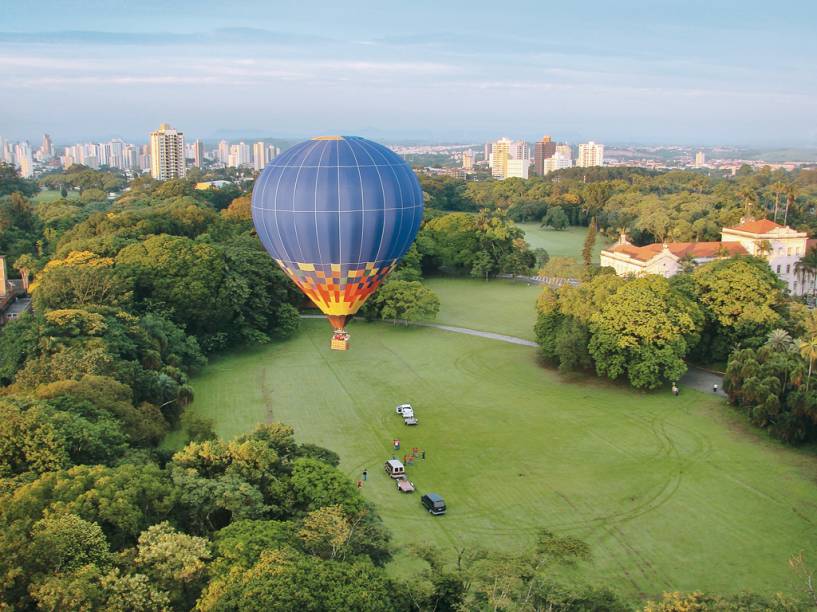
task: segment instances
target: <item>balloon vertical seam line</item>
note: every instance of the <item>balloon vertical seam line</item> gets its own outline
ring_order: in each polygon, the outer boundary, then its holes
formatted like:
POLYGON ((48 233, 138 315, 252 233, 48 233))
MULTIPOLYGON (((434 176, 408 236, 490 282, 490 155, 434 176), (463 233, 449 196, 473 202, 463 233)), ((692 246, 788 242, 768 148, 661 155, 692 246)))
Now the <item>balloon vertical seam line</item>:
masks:
MULTIPOLYGON (((381 233, 378 248, 375 255, 375 260, 379 259, 381 254, 386 227, 385 205, 380 208, 381 216, 381 233)), ((385 204, 387 200, 382 178, 379 168, 375 164, 375 168, 377 172, 382 194, 382 203, 385 204)), ((368 145, 363 142, 360 142, 362 148, 373 162, 375 161, 369 150, 368 145)))
POLYGON ((326 145, 321 147, 321 155, 318 162, 318 167, 315 176, 314 201, 314 211, 315 233, 315 243, 318 249, 318 257, 320 262, 324 263, 320 246, 320 238, 318 226, 318 188, 321 162, 327 149, 326 145))
POLYGON ((361 206, 362 208, 361 213, 361 236, 359 244, 358 259, 358 265, 360 264, 362 259, 363 241, 365 234, 365 224, 366 218, 365 197, 362 176, 356 155, 349 139, 343 141, 346 142, 355 161, 359 179, 361 206))
MULTIPOLYGON (((306 260, 297 227, 296 219, 296 215, 292 214, 292 225, 302 263, 306 261, 306 260)), ((292 196, 294 202, 297 195, 298 182, 302 166, 300 165, 296 174, 295 181, 292 190, 292 196)), ((302 159, 305 161, 313 151, 319 141, 317 141, 305 154, 302 159)))

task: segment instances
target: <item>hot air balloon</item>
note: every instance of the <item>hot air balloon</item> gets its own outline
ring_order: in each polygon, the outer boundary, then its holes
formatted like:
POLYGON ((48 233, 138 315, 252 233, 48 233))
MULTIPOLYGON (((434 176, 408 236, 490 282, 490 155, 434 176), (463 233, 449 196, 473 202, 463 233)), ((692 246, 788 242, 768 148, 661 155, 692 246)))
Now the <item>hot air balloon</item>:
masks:
POLYGON ((343 350, 349 346, 346 324, 395 267, 414 239, 423 217, 423 195, 418 180, 406 162, 391 150, 377 143, 356 136, 322 136, 303 142, 289 149, 269 163, 256 181, 252 198, 252 215, 255 228, 266 250, 282 269, 327 317, 334 331, 330 347, 343 350))

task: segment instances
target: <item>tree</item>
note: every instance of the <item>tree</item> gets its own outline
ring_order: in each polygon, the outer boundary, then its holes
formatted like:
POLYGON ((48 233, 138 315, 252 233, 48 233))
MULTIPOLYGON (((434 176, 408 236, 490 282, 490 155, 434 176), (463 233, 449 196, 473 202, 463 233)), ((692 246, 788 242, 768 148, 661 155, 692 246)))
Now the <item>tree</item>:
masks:
POLYGON ((16 192, 28 197, 34 196, 38 190, 37 184, 33 181, 21 178, 20 173, 14 165, 4 162, 0 162, 0 197, 10 195, 16 192))
POLYGON ((363 501, 352 483, 348 478, 335 468, 328 467, 324 462, 309 458, 299 458, 294 461, 291 476, 291 485, 297 507, 309 512, 327 506, 340 506, 347 514, 352 515, 362 511, 364 507, 363 501))
POLYGON ((31 558, 31 567, 37 567, 39 575, 68 572, 90 564, 104 569, 111 566, 113 560, 105 535, 98 524, 84 520, 74 513, 48 515, 34 524, 32 530, 32 538, 29 551, 31 558))
POLYGON ((770 189, 774 195, 773 221, 777 222, 778 213, 780 196, 785 193, 786 189, 786 184, 781 181, 777 181, 771 185, 770 189))
POLYGON ((703 321, 702 313, 695 303, 673 290, 665 277, 648 276, 630 281, 621 286, 590 319, 592 336, 588 349, 595 362, 598 374, 614 379, 626 373, 632 386, 639 388, 655 388, 663 382, 678 380, 686 370, 684 358, 691 347, 696 344, 703 321))
POLYGON ((165 521, 151 526, 139 536, 134 566, 151 579, 152 584, 168 594, 175 607, 192 608, 205 583, 207 562, 211 557, 209 543, 205 538, 192 536, 178 531, 165 521))
POLYGON ((116 257, 116 265, 128 269, 135 280, 135 298, 145 304, 163 304, 174 321, 184 326, 195 335, 205 336, 220 330, 222 322, 230 320, 229 312, 232 300, 228 299, 229 288, 224 286, 225 262, 220 248, 211 244, 197 243, 186 237, 161 235, 148 238, 142 242, 125 247, 116 257))
POLYGON ((433 319, 439 310, 440 302, 436 295, 417 281, 392 280, 385 283, 371 299, 373 299, 382 319, 391 319, 396 324, 397 320, 403 320, 407 325, 409 321, 416 321, 433 319))
POLYGON ((50 260, 31 287, 34 298, 34 307, 39 310, 67 308, 74 306, 103 305, 128 305, 130 301, 132 283, 114 269, 114 259, 98 257, 92 252, 71 252, 66 258, 50 260))
POLYGON ((563 230, 567 228, 569 221, 567 216, 561 206, 554 206, 549 208, 542 222, 542 226, 548 226, 555 230, 563 230))
POLYGON ((768 346, 771 350, 779 352, 786 351, 792 345, 793 341, 788 332, 782 329, 775 329, 770 332, 765 346, 768 346))
POLYGON ((221 216, 226 219, 237 221, 252 221, 251 200, 251 195, 243 195, 233 200, 227 208, 221 211, 221 216))
POLYGON ((549 262, 550 256, 547 250, 543 248, 537 248, 533 250, 534 258, 534 267, 538 270, 542 269, 543 266, 549 262))
POLYGON ((475 277, 482 278, 487 281, 489 276, 494 271, 494 263, 489 253, 485 251, 480 251, 474 256, 470 274, 475 277))
POLYGON ((783 225, 787 225, 789 210, 794 204, 798 195, 798 190, 794 184, 788 184, 785 191, 786 197, 786 204, 784 214, 783 225))
POLYGON ((325 559, 343 559, 353 528, 340 505, 332 505, 320 508, 309 513, 304 519, 301 528, 298 532, 298 536, 309 553, 315 554, 325 559))
POLYGON ((781 312, 784 302, 784 285, 772 271, 765 260, 749 257, 738 257, 713 262, 699 266, 692 274, 694 283, 693 294, 703 308, 707 322, 703 335, 705 339, 700 348, 709 358, 720 359, 726 358, 734 346, 747 342, 757 346, 763 343, 769 332, 782 324, 781 312))
POLYGON ((592 264, 593 250, 595 244, 597 231, 595 217, 593 217, 590 222, 585 239, 582 252, 582 259, 586 270, 589 270, 592 264))
POLYGON ((808 390, 814 362, 817 357, 817 337, 813 337, 806 340, 801 340, 799 345, 800 355, 809 363, 806 383, 806 392, 808 390))
POLYGON ((7 400, 0 400, 0 478, 6 478, 29 472, 37 474, 60 469, 68 466, 70 462, 64 439, 43 410, 38 408, 24 410, 7 400))
POLYGON ((24 290, 28 292, 31 273, 37 268, 37 262, 30 254, 23 254, 15 260, 13 266, 20 274, 23 284, 24 290))
POLYGON ((386 576, 382 570, 365 561, 357 561, 350 563, 327 560, 302 554, 290 548, 265 550, 256 564, 245 570, 237 569, 212 581, 197 604, 197 608, 203 611, 240 609, 251 601, 254 607, 272 612, 289 612, 293 610, 301 610, 305 612, 318 612, 324 610, 364 610, 372 612, 387 612, 394 609, 386 576))

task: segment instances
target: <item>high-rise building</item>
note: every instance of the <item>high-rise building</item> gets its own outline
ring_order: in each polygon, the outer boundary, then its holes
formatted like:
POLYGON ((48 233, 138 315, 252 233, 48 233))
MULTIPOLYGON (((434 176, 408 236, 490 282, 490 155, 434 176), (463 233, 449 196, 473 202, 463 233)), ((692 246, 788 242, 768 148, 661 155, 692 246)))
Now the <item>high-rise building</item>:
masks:
POLYGON ((277 157, 280 153, 280 149, 273 145, 268 145, 267 150, 267 162, 271 161, 277 157))
POLYGON ((473 170, 474 160, 474 154, 470 149, 463 152, 462 157, 462 168, 467 171, 473 170))
POLYGON ((220 140, 218 147, 218 159, 221 163, 228 164, 230 151, 230 146, 228 142, 224 140, 220 140))
POLYGON ((138 155, 136 147, 130 144, 126 144, 122 153, 122 168, 128 170, 134 170, 138 168, 138 155))
POLYGON ((24 178, 30 178, 33 174, 33 163, 31 147, 28 141, 23 141, 16 144, 14 148, 14 153, 15 165, 20 169, 20 175, 24 178))
POLYGON ((37 158, 41 161, 45 161, 51 159, 54 155, 54 147, 51 138, 49 134, 44 134, 41 145, 37 152, 37 158))
POLYGON ((540 176, 544 174, 544 161, 552 157, 556 152, 556 143, 552 141, 551 136, 543 136, 541 140, 535 143, 534 159, 535 173, 540 176))
POLYGON ((576 165, 579 167, 603 166, 604 156, 604 145, 591 141, 579 145, 579 152, 576 165))
POLYGON ((499 179, 504 179, 507 174, 507 163, 510 156, 510 146, 512 141, 506 138, 502 138, 490 145, 490 161, 492 176, 499 179))
POLYGON ((186 173, 184 138, 183 133, 174 129, 168 124, 163 123, 158 130, 150 133, 150 161, 151 175, 158 180, 163 180, 183 178, 186 173))
POLYGON ((483 149, 483 161, 488 162, 489 162, 492 154, 492 143, 485 143, 483 149))
POLYGON ((526 141, 513 141, 509 147, 509 154, 511 159, 522 160, 526 160, 530 161, 530 147, 526 141))
POLYGON ((530 161, 529 157, 524 159, 509 159, 507 162, 507 169, 504 178, 510 178, 514 177, 526 179, 530 178, 529 177, 530 161))
POLYGON ((199 168, 203 167, 204 155, 204 143, 200 140, 197 139, 193 145, 193 165, 199 168))
POLYGON ((0 161, 9 164, 14 164, 12 147, 10 142, 0 137, 0 161))
POLYGON ((255 170, 260 172, 266 165, 268 161, 267 154, 267 149, 265 144, 262 140, 258 142, 254 143, 252 151, 253 165, 255 170))
POLYGON ((706 157, 704 151, 698 151, 695 156, 695 160, 694 165, 695 168, 701 168, 705 166, 706 162, 706 157))
POLYGON ((251 164, 251 147, 242 141, 238 144, 239 161, 239 165, 243 166, 247 166, 251 164))
POLYGON ((556 147, 555 154, 561 155, 564 159, 572 160, 572 147, 568 144, 557 144, 556 147))
POLYGON ((502 138, 491 144, 491 148, 490 163, 492 174, 495 178, 502 179, 513 176, 527 178, 528 174, 527 168, 530 164, 530 150, 527 142, 523 141, 512 141, 507 138, 502 138), (509 170, 509 160, 519 161, 519 164, 513 164, 513 170, 509 170), (525 171, 520 170, 524 165, 525 171))
POLYGON ((556 152, 553 156, 544 160, 543 165, 543 175, 546 175, 553 171, 566 168, 570 168, 572 165, 572 159, 560 152, 556 152))

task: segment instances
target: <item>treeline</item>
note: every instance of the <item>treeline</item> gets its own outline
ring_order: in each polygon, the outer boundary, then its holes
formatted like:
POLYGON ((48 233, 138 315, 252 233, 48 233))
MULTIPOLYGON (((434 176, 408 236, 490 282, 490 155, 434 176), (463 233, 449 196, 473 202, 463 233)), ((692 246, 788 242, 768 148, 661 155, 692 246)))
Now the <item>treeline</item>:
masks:
POLYGON ((571 225, 587 225, 594 216, 598 227, 612 238, 625 230, 637 245, 671 239, 676 241, 719 240, 721 227, 736 224, 742 216, 765 217, 813 232, 817 230, 817 170, 790 172, 765 168, 755 172, 746 165, 733 177, 711 176, 698 171, 657 172, 638 168, 571 168, 526 180, 514 178, 498 181, 466 181, 449 177, 420 176, 427 206, 437 210, 470 212, 497 207, 507 212, 509 218, 518 222, 542 222, 550 210, 559 207, 571 225))
POLYGON ((625 378, 633 387, 650 389, 679 379, 686 370, 685 358, 702 362, 725 361, 734 346, 761 346, 770 331, 778 327, 796 328, 801 309, 792 312, 782 284, 764 260, 748 257, 714 261, 668 279, 655 275, 635 279, 618 277, 608 269, 578 287, 566 286, 558 290, 545 288, 537 304, 536 334, 544 356, 566 371, 594 369, 598 375, 614 379, 625 378))

